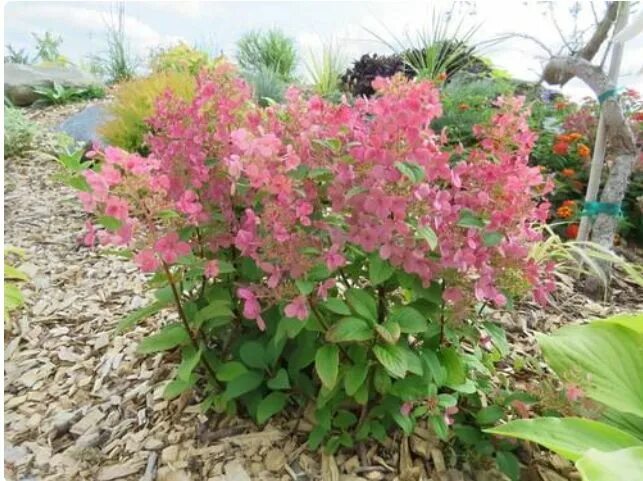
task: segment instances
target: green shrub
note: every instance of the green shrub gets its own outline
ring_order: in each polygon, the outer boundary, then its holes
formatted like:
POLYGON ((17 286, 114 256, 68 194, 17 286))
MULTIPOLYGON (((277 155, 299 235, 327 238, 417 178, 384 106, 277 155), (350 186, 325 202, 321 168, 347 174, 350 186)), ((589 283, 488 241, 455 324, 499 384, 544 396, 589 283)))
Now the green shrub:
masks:
POLYGON ((489 79, 481 79, 465 75, 458 75, 442 89, 443 116, 435 120, 432 124, 433 130, 440 131, 446 127, 449 143, 461 143, 466 146, 472 145, 477 141, 472 131, 473 125, 486 123, 494 112, 493 101, 500 96, 512 93, 512 87, 510 83, 505 81, 489 79))
POLYGON ((270 30, 265 32, 257 31, 250 32, 243 36, 238 42, 237 60, 242 70, 255 73, 270 70, 276 73, 280 79, 287 82, 293 79, 297 61, 297 55, 294 41, 278 30, 270 30))
POLYGON ((581 396, 586 396, 599 404, 603 412, 601 421, 575 417, 564 418, 544 417, 526 420, 516 420, 487 431, 492 434, 514 437, 535 442, 574 462, 584 481, 597 481, 634 479, 638 474, 643 473, 643 349, 643 313, 613 316, 587 325, 567 326, 548 336, 539 335, 538 340, 548 365, 568 384, 567 395, 571 402, 581 396))
POLYGON ((47 105, 61 105, 75 101, 102 98, 106 95, 103 87, 96 85, 85 87, 66 87, 54 81, 53 86, 44 86, 33 89, 41 97, 34 104, 47 105))
POLYGON ((191 75, 184 72, 167 72, 154 74, 148 77, 132 80, 119 86, 116 92, 114 101, 109 105, 108 110, 112 118, 99 128, 99 132, 108 144, 132 151, 144 152, 146 148, 144 144, 144 136, 150 130, 145 120, 153 114, 156 99, 168 89, 183 99, 190 99, 194 94, 196 87, 196 79, 191 75))
POLYGON ((177 45, 157 51, 152 57, 150 64, 153 72, 157 73, 170 71, 185 72, 195 75, 199 73, 203 68, 211 64, 211 60, 206 52, 200 51, 182 42, 177 45))
POLYGON ((36 131, 35 125, 24 117, 20 111, 14 108, 4 107, 4 157, 6 158, 18 156, 30 148, 36 131))

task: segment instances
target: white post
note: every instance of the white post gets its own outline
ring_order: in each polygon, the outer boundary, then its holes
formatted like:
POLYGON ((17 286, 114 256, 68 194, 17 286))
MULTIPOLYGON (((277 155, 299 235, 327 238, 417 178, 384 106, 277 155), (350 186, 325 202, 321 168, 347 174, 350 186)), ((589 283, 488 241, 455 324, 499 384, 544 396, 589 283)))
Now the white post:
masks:
MULTIPOLYGON (((595 202, 598 196, 606 149, 606 131, 602 106, 598 124, 596 137, 590 169, 590 175, 585 198, 585 202, 595 202)), ((614 88, 617 86, 619 73, 623 55, 623 42, 614 42, 608 75, 610 88, 614 88)), ((624 1, 619 3, 618 11, 614 33, 615 35, 623 29, 627 24, 629 13, 629 3, 624 1)), ((592 219, 587 216, 583 216, 580 223, 579 232, 577 238, 580 241, 588 241, 591 228, 592 219)))

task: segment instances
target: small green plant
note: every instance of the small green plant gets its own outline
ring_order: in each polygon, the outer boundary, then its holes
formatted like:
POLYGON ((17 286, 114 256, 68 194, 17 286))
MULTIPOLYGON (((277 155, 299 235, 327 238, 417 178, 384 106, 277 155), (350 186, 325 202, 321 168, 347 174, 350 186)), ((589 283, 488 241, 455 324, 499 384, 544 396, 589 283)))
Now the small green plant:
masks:
POLYGON ((34 90, 41 98, 35 102, 35 105, 61 105, 75 101, 102 98, 106 95, 103 88, 97 85, 86 87, 67 87, 56 82, 51 86, 36 87, 34 90))
POLYGON ((59 52, 59 48, 63 41, 61 36, 54 36, 51 32, 47 31, 43 35, 39 35, 36 33, 31 33, 36 43, 36 48, 37 56, 42 62, 53 63, 59 62, 62 57, 59 52))
POLYGON ((33 63, 35 59, 29 56, 29 55, 24 48, 19 50, 15 49, 11 44, 6 45, 7 53, 4 58, 4 63, 19 64, 23 64, 27 65, 33 63))
POLYGON ((4 251, 4 304, 5 326, 9 321, 9 317, 10 313, 19 308, 24 304, 24 296, 18 287, 18 283, 28 281, 28 277, 25 273, 14 267, 10 257, 16 258, 20 258, 24 257, 24 250, 10 246, 5 246, 4 251))
POLYGON ((17 109, 4 106, 4 157, 6 158, 18 156, 31 148, 32 142, 36 132, 36 126, 24 117, 22 113, 17 109))
POLYGON ((267 70, 274 71, 281 80, 287 82, 292 80, 297 63, 297 55, 294 41, 279 30, 274 29, 267 31, 252 31, 243 36, 237 43, 237 60, 242 70, 254 73, 263 72, 267 70))
POLYGON ((311 51, 309 60, 306 64, 306 68, 309 74, 313 90, 317 94, 327 98, 337 98, 340 93, 339 83, 343 70, 345 64, 345 60, 338 47, 328 44, 323 46, 322 51, 320 56, 315 56, 311 51))
POLYGON ((548 365, 568 384, 567 395, 571 402, 584 395, 603 406, 604 413, 601 421, 577 417, 562 418, 544 417, 526 420, 516 420, 486 431, 489 433, 533 441, 574 462, 584 481, 630 480, 643 473, 643 342, 643 313, 614 316, 585 325, 567 326, 550 335, 538 335, 538 340, 548 365))
POLYGON ((92 70, 96 72, 102 72, 109 81, 115 83, 132 79, 136 72, 137 61, 134 56, 130 53, 126 34, 124 18, 124 6, 119 4, 116 20, 112 15, 110 21, 106 22, 107 36, 107 49, 105 53, 91 57, 92 70))
POLYGON ((197 74, 205 67, 211 64, 211 60, 209 56, 206 52, 199 50, 182 42, 177 45, 165 49, 161 49, 153 54, 150 63, 153 72, 165 72, 170 71, 187 72, 193 75, 197 74))

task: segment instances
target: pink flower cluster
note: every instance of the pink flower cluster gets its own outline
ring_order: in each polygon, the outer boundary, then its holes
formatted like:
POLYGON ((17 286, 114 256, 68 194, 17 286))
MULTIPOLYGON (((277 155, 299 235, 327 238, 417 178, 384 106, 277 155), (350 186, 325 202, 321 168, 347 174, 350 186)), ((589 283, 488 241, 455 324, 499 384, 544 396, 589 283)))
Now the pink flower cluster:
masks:
MULTIPOLYGON (((118 219, 120 227, 113 232, 97 231, 101 243, 130 244, 136 251, 135 261, 145 271, 153 271, 191 253, 202 259, 207 278, 217 277, 220 251, 235 249, 239 255, 252 258, 265 275, 263 282, 236 286, 237 297, 244 302, 243 315, 255 321, 261 330, 266 326, 260 312, 272 303, 284 303, 286 316, 304 320, 309 314, 309 298, 298 293, 293 281, 305 278, 310 269, 322 263, 334 274, 348 263, 347 246, 357 246, 367 253, 376 252, 395 267, 419 277, 425 285, 438 280, 445 281, 444 299, 457 311, 466 311, 476 300, 504 304, 506 292, 532 292, 541 301, 552 287, 547 269, 528 259, 529 246, 540 238, 533 225, 546 219, 547 205, 536 200, 551 188, 536 169, 526 164, 536 136, 528 128, 521 98, 500 100, 490 124, 475 127, 480 143, 475 149, 445 149, 445 134, 434 133, 429 123, 442 114, 438 90, 429 82, 410 82, 401 77, 374 81, 378 96, 349 103, 332 104, 316 96, 307 98, 295 88, 288 90, 284 104, 263 109, 252 103, 250 88, 223 62, 212 73, 200 77, 196 97, 188 103, 167 93, 159 99, 154 117, 149 120, 153 132, 147 140, 152 152, 147 158, 108 147, 100 172, 87 171, 91 193, 80 194, 86 210, 118 219), (190 237, 180 238, 180 229, 193 227, 190 237), (478 220, 477 226, 462 222, 464 215, 478 220), (426 231, 434 233, 438 243, 427 242, 426 231)), ((317 285, 311 296, 325 298, 336 283, 332 278, 317 285)))

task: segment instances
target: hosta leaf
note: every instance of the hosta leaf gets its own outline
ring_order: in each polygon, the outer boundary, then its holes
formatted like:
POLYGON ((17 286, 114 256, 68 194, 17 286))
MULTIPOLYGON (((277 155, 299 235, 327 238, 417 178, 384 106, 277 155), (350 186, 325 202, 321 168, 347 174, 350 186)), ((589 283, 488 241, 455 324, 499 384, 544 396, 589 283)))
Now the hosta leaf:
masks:
POLYGON ((368 320, 377 321, 377 308, 376 303, 372 296, 363 289, 351 288, 346 293, 346 297, 350 306, 355 310, 356 314, 368 320))
POLYGON ((374 336, 373 330, 364 319, 353 317, 347 317, 342 319, 328 330, 326 337, 327 340, 334 343, 345 342, 364 341, 372 339, 374 336))
POLYGON ((593 449, 586 452, 584 456, 576 462, 576 466, 584 481, 623 481, 632 479, 636 476, 643 474, 643 447, 632 447, 615 451, 605 452, 593 449))
POLYGON ((183 325, 179 323, 175 323, 164 327, 158 333, 145 338, 141 342, 138 346, 138 352, 142 354, 146 354, 168 350, 172 349, 188 341, 189 340, 189 336, 183 325))
POLYGON ((582 418, 559 418, 544 417, 534 419, 513 421, 495 428, 484 430, 488 433, 518 438, 538 443, 566 458, 576 462, 588 449, 596 449, 607 452, 635 446, 642 446, 643 442, 625 432, 604 423, 582 418))
POLYGON ((329 390, 333 388, 337 381, 339 366, 339 348, 335 345, 326 345, 319 348, 316 353, 315 360, 315 369, 323 385, 329 390))
POLYGON ((609 317, 609 318, 593 321, 595 323, 605 323, 616 324, 621 325, 627 328, 635 331, 639 333, 639 334, 643 334, 643 313, 634 313, 632 314, 621 314, 609 317))
POLYGON ((580 326, 566 326, 547 336, 539 335, 538 340, 546 360, 553 370, 563 378, 580 383, 587 396, 617 410, 643 417, 643 348, 643 335, 621 325, 603 322, 580 326))
POLYGON ((380 363, 393 377, 402 378, 404 377, 408 368, 407 357, 404 351, 400 346, 394 345, 375 345, 373 348, 373 352, 380 363))
POLYGON ((288 396, 286 393, 278 392, 272 392, 261 401, 258 406, 256 415, 258 424, 262 424, 268 420, 269 418, 283 410, 287 402, 288 396))
POLYGON ((393 309, 390 314, 389 319, 390 320, 399 324, 402 333, 420 333, 426 331, 428 324, 423 315, 417 310, 411 307, 398 307, 393 309))

